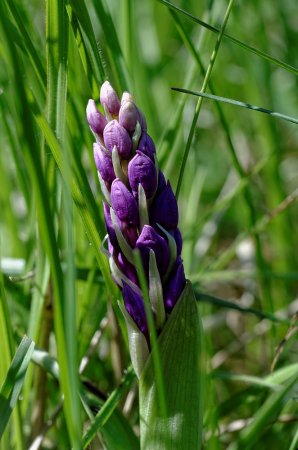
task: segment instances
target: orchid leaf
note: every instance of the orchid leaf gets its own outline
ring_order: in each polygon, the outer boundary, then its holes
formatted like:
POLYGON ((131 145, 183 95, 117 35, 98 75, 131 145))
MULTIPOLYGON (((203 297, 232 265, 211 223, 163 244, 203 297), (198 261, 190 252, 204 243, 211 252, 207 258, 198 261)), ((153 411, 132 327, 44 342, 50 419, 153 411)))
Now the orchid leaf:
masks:
POLYGON ((157 393, 152 353, 149 357, 141 377, 139 390, 140 404, 141 450, 181 449, 186 450, 197 450, 201 448, 203 401, 202 354, 201 350, 202 342, 201 322, 195 298, 190 281, 188 282, 169 318, 158 340, 162 372, 165 382, 166 416, 162 416, 157 393), (190 407, 196 405, 195 409, 190 407))

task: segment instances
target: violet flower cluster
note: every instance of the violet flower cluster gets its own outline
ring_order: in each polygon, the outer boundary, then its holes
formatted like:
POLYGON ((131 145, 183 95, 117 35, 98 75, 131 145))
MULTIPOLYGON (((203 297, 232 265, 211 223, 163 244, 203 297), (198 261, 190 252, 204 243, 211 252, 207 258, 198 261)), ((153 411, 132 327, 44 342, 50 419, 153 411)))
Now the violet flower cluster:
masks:
POLYGON ((186 281, 181 256, 182 240, 178 225, 178 211, 177 202, 171 186, 158 168, 154 143, 147 131, 146 120, 128 92, 124 92, 120 101, 117 94, 107 80, 102 86, 100 92, 100 100, 104 114, 99 111, 94 100, 89 100, 87 107, 87 120, 96 140, 93 146, 95 162, 104 198, 104 214, 107 233, 108 253, 112 276, 122 292, 126 312, 149 343, 149 332, 142 293, 134 261, 133 249, 138 249, 140 253, 144 272, 147 278, 150 303, 157 330, 161 329, 168 315, 174 307, 185 286, 186 281))

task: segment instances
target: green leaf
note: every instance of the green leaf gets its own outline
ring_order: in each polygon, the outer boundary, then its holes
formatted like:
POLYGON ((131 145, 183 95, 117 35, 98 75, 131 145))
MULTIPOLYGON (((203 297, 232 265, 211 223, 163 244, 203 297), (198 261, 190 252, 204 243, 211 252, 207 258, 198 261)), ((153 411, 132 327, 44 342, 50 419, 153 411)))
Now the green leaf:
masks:
POLYGON ((8 371, 7 375, 0 392, 0 439, 3 434, 11 414, 15 406, 23 384, 26 373, 35 344, 31 339, 25 336, 22 340, 18 348, 8 371))
POLYGON ((189 281, 170 316, 158 340, 162 372, 164 379, 165 396, 167 404, 167 415, 163 418, 160 413, 152 355, 150 355, 140 380, 140 387, 139 391, 140 405, 141 450, 181 449, 186 450, 196 450, 201 448, 201 441, 203 406, 202 397, 203 387, 201 345, 202 335, 200 318, 191 284, 189 281))

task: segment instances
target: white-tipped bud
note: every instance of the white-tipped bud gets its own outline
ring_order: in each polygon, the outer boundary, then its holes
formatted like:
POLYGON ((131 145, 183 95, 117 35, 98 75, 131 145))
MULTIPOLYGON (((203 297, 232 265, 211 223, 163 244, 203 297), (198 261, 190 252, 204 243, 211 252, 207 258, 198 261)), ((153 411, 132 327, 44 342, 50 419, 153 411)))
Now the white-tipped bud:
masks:
POLYGON ((118 96, 116 92, 108 81, 105 81, 101 87, 100 92, 100 102, 111 115, 118 115, 120 107, 120 102, 118 96))

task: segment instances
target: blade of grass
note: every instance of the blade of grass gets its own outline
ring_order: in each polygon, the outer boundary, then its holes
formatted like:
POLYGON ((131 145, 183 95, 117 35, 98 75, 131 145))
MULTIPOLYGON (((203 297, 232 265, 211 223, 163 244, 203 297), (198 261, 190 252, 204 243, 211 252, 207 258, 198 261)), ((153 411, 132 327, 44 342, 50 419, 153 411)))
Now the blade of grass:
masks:
MULTIPOLYGON (((46 292, 49 284, 50 274, 50 267, 48 258, 44 251, 43 247, 39 241, 36 253, 37 257, 36 262, 35 288, 33 292, 27 331, 28 336, 38 343, 42 325, 42 315, 44 306, 44 302, 46 299, 46 292)), ((22 410, 24 413, 28 411, 30 400, 32 397, 32 385, 34 373, 34 367, 30 365, 24 385, 23 393, 22 410)))
MULTIPOLYGON (((16 86, 15 91, 19 93, 13 99, 16 103, 16 110, 18 114, 17 127, 19 138, 23 145, 23 150, 24 156, 32 182, 33 189, 36 199, 40 237, 43 243, 45 249, 49 257, 51 267, 55 298, 55 305, 56 335, 58 346, 59 361, 61 366, 62 379, 62 389, 66 399, 71 399, 71 389, 68 377, 68 363, 64 329, 62 307, 64 299, 64 289, 63 278, 55 232, 47 188, 41 164, 38 145, 36 139, 36 135, 26 90, 23 83, 21 61, 18 57, 16 49, 7 29, 2 6, 0 3, 0 21, 5 49, 5 54, 8 61, 7 67, 10 71, 11 82, 16 86)), ((66 408, 65 413, 70 434, 74 441, 74 448, 79 449, 80 447, 79 441, 81 436, 77 426, 73 429, 70 428, 74 422, 72 416, 72 411, 66 408)))
POLYGON ((129 68, 129 62, 126 66, 124 59, 115 26, 107 4, 104 0, 93 0, 93 5, 98 19, 103 31, 105 42, 106 51, 108 52, 109 62, 112 66, 113 84, 114 88, 120 92, 126 90, 130 89, 130 82, 127 71, 127 65, 129 68))
POLYGON ((181 88, 177 88, 173 87, 172 90, 196 96, 213 100, 217 102, 221 102, 225 103, 230 104, 244 108, 260 112, 274 116, 286 121, 298 124, 298 118, 293 117, 277 112, 258 106, 232 99, 202 92, 196 92, 181 88))
POLYGON ((45 91, 45 85, 46 73, 44 69, 43 63, 33 43, 32 39, 29 34, 24 24, 24 21, 19 12, 14 2, 8 1, 6 0, 6 4, 10 12, 14 19, 21 38, 22 43, 24 47, 36 74, 44 93, 45 91))
POLYGON ((267 312, 255 309, 256 308, 245 307, 230 301, 204 293, 200 292, 196 290, 196 296, 198 301, 207 302, 216 306, 235 310, 244 313, 254 314, 254 315, 263 319, 267 319, 273 322, 280 323, 288 324, 291 322, 287 319, 284 319, 267 312))
POLYGON ((239 448, 243 448, 250 449, 260 437, 266 429, 266 425, 274 420, 282 409, 283 405, 286 401, 286 398, 297 381, 298 376, 296 373, 285 385, 283 388, 269 396, 266 401, 259 409, 254 416, 253 420, 240 434, 239 444, 239 448))
MULTIPOLYGON (((70 179, 69 167, 66 163, 67 159, 64 155, 65 166, 64 171, 66 176, 62 183, 62 238, 66 259, 66 269, 64 273, 63 297, 60 312, 54 305, 54 323, 57 340, 57 346, 64 346, 67 358, 63 365, 60 358, 66 356, 58 351, 58 359, 61 370, 61 386, 65 393, 64 410, 71 441, 74 449, 81 449, 81 424, 80 405, 78 392, 79 388, 78 371, 77 345, 75 283, 73 230, 72 226, 71 199, 69 191, 70 179), (60 341, 59 337, 63 337, 64 341, 60 341), (58 330, 61 325, 64 330, 58 330)), ((67 72, 68 52, 68 20, 65 1, 51 0, 47 2, 47 65, 48 81, 47 98, 49 123, 63 149, 66 119, 67 72)))
POLYGON ((298 426, 297 429, 293 439, 289 448, 289 450, 296 450, 298 445, 298 426))
POLYGON ((89 427, 86 431, 83 437, 83 449, 87 448, 98 431, 102 428, 113 412, 126 391, 131 385, 135 377, 134 369, 130 366, 126 371, 118 387, 111 393, 109 397, 95 417, 93 421, 89 427))
POLYGON ((85 51, 81 55, 85 70, 87 70, 86 62, 87 60, 90 69, 95 78, 95 86, 92 87, 97 90, 97 86, 103 83, 106 77, 104 67, 101 58, 91 20, 84 0, 70 0, 71 9, 67 7, 73 29, 79 49, 83 46, 85 51))
MULTIPOLYGON (((189 153, 195 130, 197 122, 200 112, 202 104, 202 96, 198 101, 196 106, 195 113, 193 118, 186 145, 181 166, 178 180, 176 190, 176 196, 178 200, 185 168, 189 153)), ((235 0, 230 0, 224 18, 222 26, 213 50, 203 82, 201 90, 203 92, 206 90, 213 68, 219 49, 222 39, 234 1, 235 0)))
POLYGON ((34 342, 29 338, 25 336, 22 340, 16 352, 9 369, 5 380, 1 388, 0 395, 0 440, 14 408, 17 402, 24 380, 26 373, 34 347, 34 342))
MULTIPOLYGON (((132 68, 133 66, 133 35, 132 31, 133 27, 132 20, 132 1, 130 0, 125 0, 124 3, 124 22, 125 26, 124 41, 124 48, 125 56, 128 68, 132 68)), ((133 75, 133 73, 130 74, 133 75)))
MULTIPOLYGON (((298 76, 298 69, 266 53, 243 42, 224 32, 224 37, 228 39, 239 46, 252 53, 253 53, 262 58, 269 61, 274 64, 298 76)), ((181 13, 193 21, 199 24, 210 31, 219 34, 220 32, 220 28, 214 27, 201 20, 184 10, 174 5, 166 0, 157 0, 166 6, 170 9, 175 10, 181 13)))
MULTIPOLYGON (((14 350, 13 332, 9 310, 4 285, 4 280, 1 266, 0 268, 0 327, 1 349, 0 379, 1 384, 3 381, 10 364, 13 358, 14 350)), ((24 450, 24 443, 22 429, 22 419, 19 404, 17 404, 13 416, 14 423, 15 441, 17 450, 24 450)), ((4 433, 2 437, 3 449, 5 449, 5 445, 9 443, 10 439, 8 434, 4 433)))
POLYGON ((219 371, 214 371, 216 372, 212 373, 212 378, 216 379, 234 381, 241 382, 246 384, 253 385, 257 386, 261 388, 268 388, 274 391, 278 391, 278 385, 275 384, 270 382, 265 379, 255 376, 253 376, 245 374, 240 374, 230 373, 219 371))

